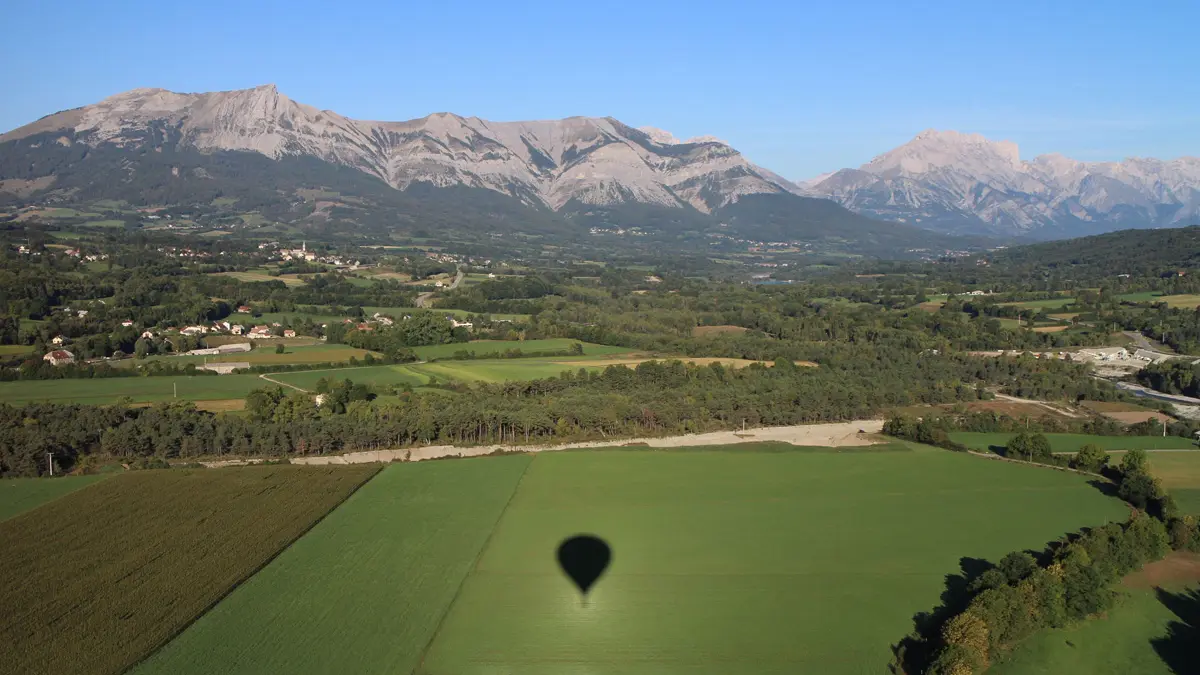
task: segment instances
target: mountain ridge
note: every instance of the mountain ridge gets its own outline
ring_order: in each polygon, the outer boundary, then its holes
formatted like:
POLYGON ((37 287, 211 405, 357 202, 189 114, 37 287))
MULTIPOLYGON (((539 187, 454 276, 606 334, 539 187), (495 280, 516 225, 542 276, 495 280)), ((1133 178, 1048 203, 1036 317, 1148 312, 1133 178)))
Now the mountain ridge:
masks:
POLYGON ((907 143, 881 154, 856 169, 844 169, 797 185, 868 217, 913 224, 943 232, 1055 238, 1084 235, 1126 228, 1170 227, 1200 221, 1200 158, 1184 156, 1174 159, 1130 158, 1117 162, 1081 162, 1053 152, 1022 161, 1016 143, 990 140, 981 135, 931 129, 920 133, 907 143))
POLYGON ((358 120, 296 102, 270 84, 249 89, 201 93, 179 93, 157 88, 140 88, 117 94, 98 103, 50 115, 0 136, 0 143, 60 129, 73 129, 78 140, 90 145, 137 143, 153 123, 164 122, 181 130, 181 143, 203 151, 253 151, 275 159, 289 155, 306 155, 366 171, 401 191, 416 182, 486 188, 521 199, 528 204, 559 210, 572 201, 595 206, 634 202, 673 207, 688 205, 706 214, 747 194, 799 193, 796 185, 750 162, 730 146, 708 138, 679 141, 665 132, 656 134, 660 140, 610 117, 571 117, 560 120, 498 122, 448 113, 434 113, 414 120, 394 121, 358 120))

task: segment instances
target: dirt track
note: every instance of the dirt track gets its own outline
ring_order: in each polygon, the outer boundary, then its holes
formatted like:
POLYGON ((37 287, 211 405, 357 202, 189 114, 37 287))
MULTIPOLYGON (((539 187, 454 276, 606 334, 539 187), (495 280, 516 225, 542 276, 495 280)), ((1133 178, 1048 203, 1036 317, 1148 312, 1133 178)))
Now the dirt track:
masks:
MULTIPOLYGON (((292 463, 316 465, 386 462, 401 460, 417 461, 445 457, 466 457, 486 455, 501 450, 508 452, 529 452, 621 446, 634 444, 652 447, 677 447, 719 445, 763 441, 778 441, 800 446, 818 446, 837 447, 870 445, 879 441, 869 436, 882 430, 883 420, 861 420, 853 422, 754 428, 744 431, 727 431, 666 437, 621 439, 549 445, 491 445, 459 447, 449 445, 427 446, 404 449, 359 452, 337 455, 290 458, 292 463)), ((214 467, 244 464, 247 460, 230 460, 215 462, 205 462, 205 466, 214 467)))

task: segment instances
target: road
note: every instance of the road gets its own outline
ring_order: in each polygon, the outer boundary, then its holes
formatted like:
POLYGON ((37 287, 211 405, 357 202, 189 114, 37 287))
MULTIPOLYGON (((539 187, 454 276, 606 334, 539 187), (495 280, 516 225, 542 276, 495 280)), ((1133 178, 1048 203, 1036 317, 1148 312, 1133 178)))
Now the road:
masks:
POLYGON ((260 374, 260 378, 264 380, 281 386, 290 388, 305 393, 311 393, 306 390, 295 385, 268 377, 266 374, 260 374))
MULTIPOLYGON (((415 307, 424 308, 431 297, 435 295, 436 291, 429 291, 418 294, 415 300, 415 307)), ((456 289, 465 277, 465 273, 460 266, 457 270, 456 277, 447 288, 447 290, 452 290, 456 289)))
POLYGON ((1123 334, 1133 340, 1139 349, 1145 350, 1159 356, 1170 358, 1176 358, 1182 355, 1163 352, 1160 348, 1153 345, 1146 336, 1139 332, 1135 331, 1123 331, 1123 334))
POLYGON ((1114 383, 1117 388, 1127 391, 1137 396, 1146 397, 1178 404, 1191 405, 1200 405, 1200 399, 1187 396, 1166 394, 1138 384, 1128 382, 1116 381, 1114 383))

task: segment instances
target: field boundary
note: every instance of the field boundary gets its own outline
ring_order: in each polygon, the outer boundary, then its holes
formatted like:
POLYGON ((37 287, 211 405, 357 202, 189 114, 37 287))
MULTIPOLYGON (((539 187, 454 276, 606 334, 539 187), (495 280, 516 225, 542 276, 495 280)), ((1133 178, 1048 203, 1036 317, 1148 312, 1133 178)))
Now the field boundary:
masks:
POLYGON ((192 618, 126 669, 126 673, 131 672, 144 663, 172 642, 244 584, 268 566, 300 539, 309 533, 381 472, 383 467, 377 468, 309 526, 305 528, 292 539, 288 541, 262 563, 233 584, 222 594, 192 618))
MULTIPOLYGON (((852 421, 734 429, 710 432, 652 437, 612 438, 602 440, 549 444, 509 445, 495 443, 472 446, 432 445, 286 458, 293 464, 319 465, 403 461, 420 461, 450 457, 471 457, 502 453, 535 453, 549 451, 598 448, 619 445, 639 445, 652 448, 687 447, 769 441, 779 441, 800 447, 864 447, 881 443, 877 436, 883 429, 883 419, 866 419, 852 421)), ((246 458, 240 459, 206 461, 200 463, 209 468, 246 465, 280 458, 246 458)))
POLYGON ((413 669, 411 675, 416 675, 420 671, 431 648, 438 637, 446 619, 450 614, 459 598, 467 580, 476 570, 484 554, 490 546, 495 533, 508 510, 530 468, 536 459, 534 455, 526 465, 518 479, 514 484, 512 491, 501 509, 497 518, 471 564, 460 581, 451 600, 447 605, 428 641, 421 651, 420 657, 413 669))

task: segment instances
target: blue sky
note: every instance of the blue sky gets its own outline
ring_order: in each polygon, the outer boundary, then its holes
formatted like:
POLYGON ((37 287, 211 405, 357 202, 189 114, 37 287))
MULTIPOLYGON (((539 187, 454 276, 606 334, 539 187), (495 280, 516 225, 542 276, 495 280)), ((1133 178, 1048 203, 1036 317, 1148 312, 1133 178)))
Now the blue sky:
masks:
POLYGON ((714 135, 728 141, 754 161, 795 180, 863 162, 929 128, 969 131, 1018 142, 1025 158, 1051 151, 1086 160, 1200 155, 1200 85, 1193 46, 1200 19, 1200 2, 1023 1, 929 2, 552 2, 212 1, 202 3, 6 0, 0 54, 0 129, 8 130, 58 110, 85 105, 133 87, 161 87, 178 91, 228 90, 270 83, 295 100, 361 119, 405 120, 440 111, 505 120, 611 115, 633 126, 652 125, 681 136, 714 135))

